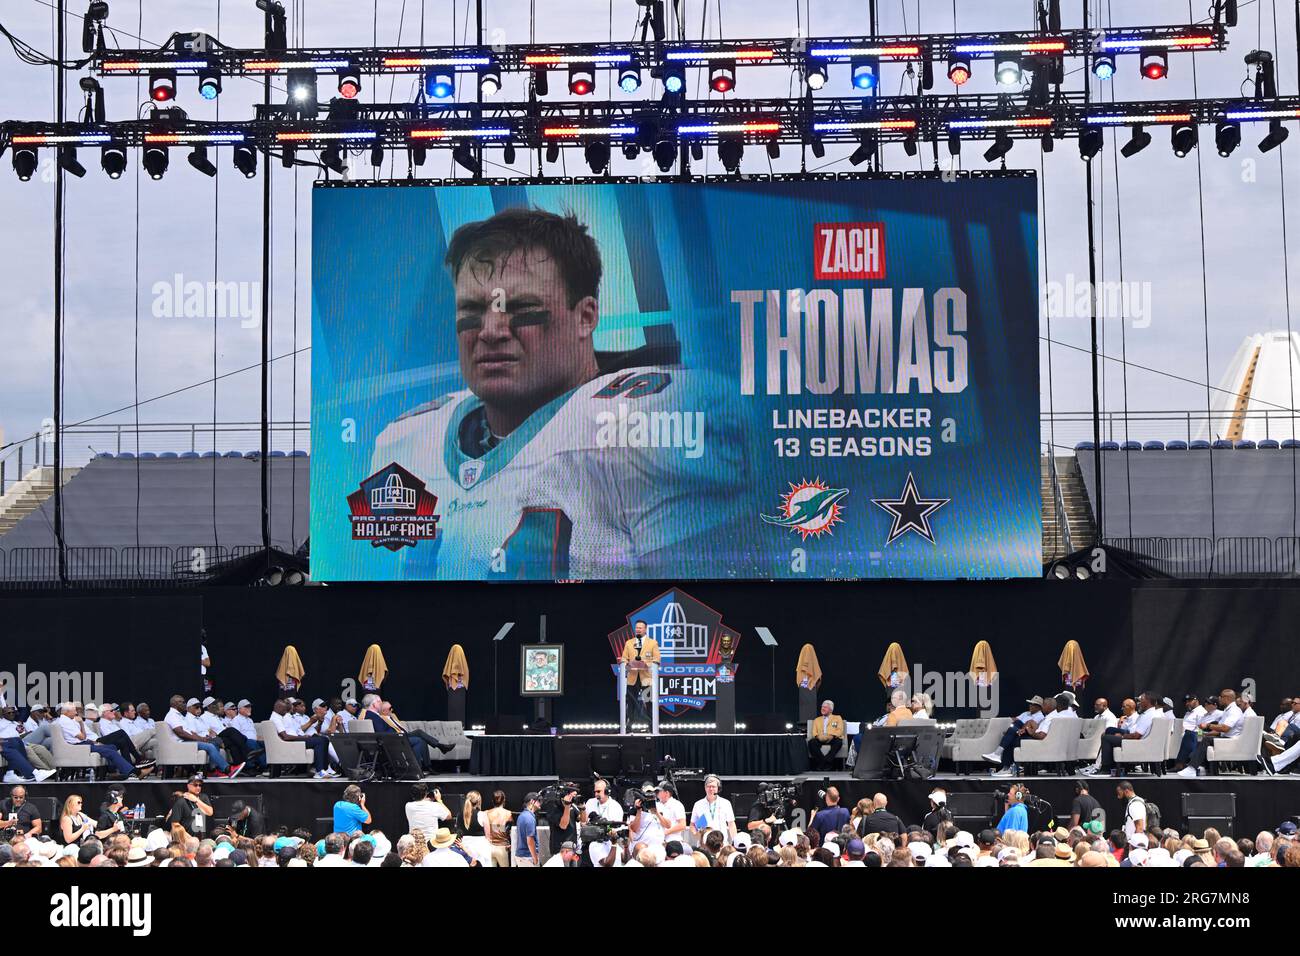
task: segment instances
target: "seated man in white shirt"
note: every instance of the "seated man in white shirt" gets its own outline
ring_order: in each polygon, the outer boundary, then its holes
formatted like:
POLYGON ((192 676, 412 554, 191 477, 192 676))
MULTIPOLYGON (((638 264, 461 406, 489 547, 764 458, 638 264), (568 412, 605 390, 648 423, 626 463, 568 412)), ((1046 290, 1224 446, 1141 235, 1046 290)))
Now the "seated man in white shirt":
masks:
POLYGON ((1178 776, 1183 777, 1205 776, 1209 747, 1218 739, 1230 739, 1239 736, 1243 728, 1246 713, 1238 701, 1236 692, 1231 689, 1224 689, 1219 696, 1219 705, 1224 709, 1218 719, 1204 726, 1201 738, 1188 762, 1188 766, 1178 772, 1178 776))
POLYGON ((252 718, 252 703, 246 699, 242 699, 237 702, 227 702, 224 708, 224 730, 220 735, 228 751, 233 755, 247 763, 243 771, 246 775, 256 775, 265 765, 265 745, 257 738, 258 730, 252 718))
POLYGON ((0 709, 0 752, 8 763, 8 768, 4 776, 4 782, 8 784, 41 782, 53 774, 54 770, 37 769, 30 760, 28 750, 22 739, 27 730, 17 719, 16 709, 2 705, 0 709))
POLYGON ((230 765, 217 741, 210 739, 208 728, 201 718, 201 702, 196 698, 187 699, 181 695, 173 695, 170 700, 170 707, 164 718, 165 725, 176 739, 193 743, 206 754, 212 768, 208 775, 212 777, 225 778, 230 765))
POLYGON ((1048 697, 1041 700, 1041 711, 1035 723, 1031 722, 1017 731, 1013 727, 1002 739, 1000 769, 993 772, 990 776, 1018 776, 1021 770, 1014 762, 1014 755, 1019 742, 1025 740, 1041 740, 1045 738, 1052 722, 1056 715, 1056 698, 1048 697))
POLYGON ((314 775, 316 779, 324 779, 338 776, 337 772, 328 766, 328 738, 318 735, 304 735, 293 715, 289 713, 289 705, 286 699, 277 699, 273 706, 273 710, 269 718, 279 738, 286 741, 303 743, 312 750, 314 775))
POLYGON ((126 758, 136 764, 139 769, 151 768, 156 763, 151 759, 145 760, 141 752, 142 746, 130 734, 123 723, 116 703, 106 702, 100 710, 98 724, 98 738, 100 742, 116 745, 126 758))
POLYGON ((1187 694, 1184 702, 1185 712, 1182 718, 1182 737, 1175 763, 1174 771, 1180 771, 1185 767, 1196 747, 1198 729, 1206 719, 1208 713, 1195 694, 1187 694))
MULTIPOLYGON (((1150 691, 1141 694, 1137 702, 1137 709, 1127 723, 1121 722, 1118 733, 1103 733, 1097 771, 1087 767, 1083 773, 1103 773, 1108 772, 1116 776, 1120 775, 1114 756, 1114 751, 1126 740, 1144 739, 1150 734, 1155 711, 1156 699, 1150 691)), ((1126 700, 1126 711, 1129 701, 1126 700)))
POLYGON ((122 778, 129 778, 137 776, 135 768, 114 745, 97 743, 89 738, 83 719, 77 712, 78 708, 74 702, 64 702, 60 707, 61 715, 56 722, 56 732, 61 733, 65 742, 77 746, 86 746, 109 763, 122 778))
POLYGON ((151 758, 155 755, 154 732, 152 727, 140 727, 135 719, 137 712, 128 704, 121 709, 116 703, 105 703, 100 714, 100 725, 101 737, 107 736, 107 733, 119 730, 123 732, 139 752, 151 758), (126 714, 130 708, 130 719, 126 714))

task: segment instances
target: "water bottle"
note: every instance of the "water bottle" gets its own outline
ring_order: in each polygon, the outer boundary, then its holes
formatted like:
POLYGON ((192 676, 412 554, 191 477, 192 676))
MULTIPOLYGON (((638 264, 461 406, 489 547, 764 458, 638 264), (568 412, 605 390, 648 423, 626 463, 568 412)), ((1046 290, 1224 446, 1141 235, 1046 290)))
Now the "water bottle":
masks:
POLYGON ((137 820, 143 820, 146 814, 144 802, 140 802, 137 806, 135 815, 137 820))
POLYGON ((90 766, 88 773, 88 782, 94 783, 96 779, 95 768, 90 766))

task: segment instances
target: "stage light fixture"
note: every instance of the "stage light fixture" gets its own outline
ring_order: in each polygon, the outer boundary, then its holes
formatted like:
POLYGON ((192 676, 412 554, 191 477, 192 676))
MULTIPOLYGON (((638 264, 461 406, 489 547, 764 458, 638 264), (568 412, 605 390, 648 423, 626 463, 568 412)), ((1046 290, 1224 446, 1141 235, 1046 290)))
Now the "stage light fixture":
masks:
POLYGON ((704 149, 703 144, 698 141, 692 141, 689 147, 689 154, 692 160, 696 162, 703 162, 704 158, 704 149))
POLYGON ((1109 80, 1114 76, 1116 69, 1116 63, 1114 54, 1103 52, 1095 55, 1093 61, 1092 69, 1095 76, 1102 81, 1109 80))
POLYGON ((421 145, 410 147, 409 153, 412 166, 421 167, 425 164, 427 157, 427 147, 421 145))
POLYGON ((549 91, 549 77, 548 72, 545 66, 539 66, 534 71, 534 91, 537 96, 546 96, 549 91))
POLYGON ((214 66, 207 66, 199 72, 198 77, 199 81, 198 90, 201 97, 206 100, 215 100, 220 94, 222 90, 221 72, 214 66))
POLYGON ((156 102, 167 102, 175 99, 176 93, 176 74, 174 70, 153 70, 149 72, 150 94, 151 99, 156 102))
POLYGON ((57 159, 60 167, 70 174, 82 179, 86 174, 86 169, 78 160, 75 145, 65 145, 58 148, 57 159))
POLYGON ((825 154, 825 145, 820 137, 815 136, 810 139, 809 144, 810 149, 814 157, 818 159, 824 158, 825 154))
POLYGON ((546 162, 550 163, 554 163, 558 161, 560 156, 560 147, 558 143, 552 142, 547 144, 545 155, 546 162))
POLYGON ((1195 124, 1186 122, 1171 124, 1171 144, 1174 154, 1181 159, 1190 153, 1192 149, 1196 147, 1198 139, 1198 132, 1195 124))
POLYGON ((1012 57, 1000 57, 996 60, 995 75, 998 84, 1005 86, 1012 86, 1021 84, 1023 80, 1022 68, 1019 59, 1012 57))
MULTIPOLYGON (((291 114, 303 119, 315 119, 319 111, 317 83, 317 75, 313 69, 295 69, 288 71, 287 81, 288 87, 288 96, 287 105, 291 114)), ((346 100, 340 102, 352 102, 346 100)))
POLYGON ((1004 159, 1014 145, 1014 141, 1004 129, 999 129, 992 145, 984 152, 984 157, 987 162, 993 162, 1004 159))
POLYGON ((1085 581, 1090 579, 1092 575, 1090 569, 1084 564, 1080 564, 1074 567, 1074 574, 1077 580, 1081 581, 1085 581))
POLYGON ((101 168, 110 179, 119 179, 124 173, 127 163, 126 149, 116 145, 105 145, 101 151, 101 168))
POLYGON ((635 64, 621 68, 619 76, 619 88, 626 93, 634 93, 641 87, 642 80, 640 69, 635 64))
POLYGON ((652 151, 652 157, 661 172, 670 172, 677 160, 677 146, 672 136, 664 136, 655 142, 652 151))
POLYGON ((1104 131, 1096 126, 1084 128, 1079 135, 1079 150, 1081 158, 1086 161, 1091 160, 1100 152, 1104 144, 1104 131))
POLYGON ((739 137, 728 136, 721 139, 718 144, 718 152, 719 158, 726 170, 733 173, 738 170, 744 151, 744 141, 739 137))
POLYGON ((970 60, 966 57, 953 57, 949 62, 947 75, 952 83, 957 86, 963 86, 970 80, 972 73, 970 60))
POLYGON ((187 159, 190 166, 209 177, 215 177, 217 173, 216 167, 209 158, 206 145, 199 144, 194 146, 187 159))
POLYGON ((860 165, 875 155, 878 144, 878 140, 875 134, 869 132, 862 135, 859 145, 849 157, 850 164, 856 166, 860 165))
POLYGON ((242 144, 234 146, 233 157, 233 163, 236 169, 242 173, 246 178, 254 178, 256 174, 257 162, 257 152, 255 148, 246 144, 242 144))
POLYGON ((378 168, 382 166, 384 158, 384 149, 381 144, 375 143, 371 148, 369 157, 372 167, 378 168))
POLYGON ((339 175, 343 174, 346 168, 340 147, 336 144, 331 144, 324 149, 320 154, 321 163, 328 169, 339 175))
POLYGON ((169 162, 169 149, 165 146, 154 144, 145 147, 142 162, 145 170, 152 179, 159 180, 163 177, 168 168, 169 162))
POLYGON ((678 94, 683 92, 685 88, 685 66, 680 63, 666 63, 662 68, 662 81, 666 92, 672 94, 678 94))
POLYGON ((474 176, 479 176, 481 172, 481 165, 470 143, 462 140, 454 148, 452 154, 454 162, 474 176))
POLYGON ((1044 133, 1040 140, 1041 148, 1044 153, 1052 153, 1054 150, 1054 146, 1055 140, 1051 133, 1044 133))
POLYGON ((1215 139, 1217 151, 1221 157, 1229 157, 1241 143, 1241 129, 1238 123, 1222 121, 1216 125, 1215 139))
POLYGON ((296 148, 290 144, 286 144, 281 148, 280 157, 282 167, 288 169, 293 167, 296 162, 296 148))
POLYGON ((954 130, 950 130, 947 139, 948 151, 951 156, 955 157, 960 156, 961 150, 961 143, 960 134, 954 130))
POLYGON ((910 157, 915 157, 918 152, 918 143, 914 133, 905 137, 902 142, 903 148, 906 155, 910 157))
POLYGON ((1121 156, 1129 158, 1146 148, 1152 141, 1151 134, 1145 130, 1141 123, 1133 126, 1130 140, 1121 149, 1121 156))
POLYGON ((425 74, 424 87, 427 96, 438 99, 447 99, 455 93, 455 72, 447 68, 440 67, 428 70, 425 74))
POLYGON ((354 64, 350 64, 346 68, 339 70, 337 76, 337 86, 339 95, 346 99, 355 99, 360 93, 362 89, 361 70, 354 64))
POLYGON ((502 156, 504 165, 509 166, 513 165, 516 159, 516 149, 513 143, 506 143, 504 147, 502 156))
POLYGON ((1053 578, 1057 580, 1068 580, 1070 577, 1070 569, 1065 563, 1058 563, 1053 566, 1050 573, 1053 578))
POLYGON ((1168 72, 1168 53, 1164 50, 1147 48, 1142 50, 1140 56, 1140 68, 1141 74, 1145 79, 1157 80, 1165 78, 1168 72))
POLYGON ((584 148, 584 157, 593 174, 598 174, 607 169, 609 165, 611 154, 611 147, 608 139, 599 138, 589 141, 584 148))
POLYGON ((710 66, 710 77, 709 81, 710 87, 714 92, 725 93, 734 90, 736 81, 735 66, 735 61, 720 61, 710 66))
POLYGON ((1269 124, 1269 134, 1259 143, 1258 147, 1261 152, 1268 152, 1285 142, 1289 135, 1289 130, 1285 127, 1280 119, 1272 119, 1269 124))
POLYGON ((769 158, 773 160, 779 159, 780 155, 780 143, 775 139, 771 139, 766 145, 766 151, 769 158))
POLYGON ((594 70, 592 66, 585 64, 576 64, 570 67, 569 74, 568 87, 571 94, 579 96, 591 95, 595 89, 594 70))
POLYGON ((486 96, 494 96, 501 91, 502 79, 500 66, 495 63, 491 63, 481 68, 479 72, 479 86, 482 93, 486 96))
POLYGON ((806 69, 805 80, 808 88, 812 90, 821 90, 825 85, 828 78, 828 68, 826 62, 822 60, 808 62, 806 69))
POLYGON ((851 61, 851 80, 853 88, 864 91, 870 91, 876 88, 879 78, 879 61, 872 57, 854 57, 851 61))

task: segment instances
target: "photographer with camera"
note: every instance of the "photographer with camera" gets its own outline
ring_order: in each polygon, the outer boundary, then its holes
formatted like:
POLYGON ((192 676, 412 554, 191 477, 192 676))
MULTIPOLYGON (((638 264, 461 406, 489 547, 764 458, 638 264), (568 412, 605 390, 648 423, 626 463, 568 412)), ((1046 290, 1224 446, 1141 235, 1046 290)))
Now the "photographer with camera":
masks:
POLYGON ((630 821, 631 836, 630 843, 633 853, 638 845, 659 846, 669 840, 680 839, 679 835, 686 829, 687 821, 684 806, 676 799, 672 785, 669 781, 663 780, 652 790, 648 783, 643 787, 641 795, 634 800, 633 808, 635 812, 630 821))
POLYGON ((818 834, 818 845, 823 845, 827 836, 838 831, 850 821, 849 811, 840 805, 840 793, 836 787, 831 786, 819 793, 824 805, 815 809, 808 825, 809 832, 818 834))
POLYGON ((563 782, 555 787, 548 787, 545 792, 545 814, 551 829, 551 846, 558 846, 564 843, 570 843, 576 846, 578 841, 579 809, 574 803, 580 789, 576 783, 563 782))

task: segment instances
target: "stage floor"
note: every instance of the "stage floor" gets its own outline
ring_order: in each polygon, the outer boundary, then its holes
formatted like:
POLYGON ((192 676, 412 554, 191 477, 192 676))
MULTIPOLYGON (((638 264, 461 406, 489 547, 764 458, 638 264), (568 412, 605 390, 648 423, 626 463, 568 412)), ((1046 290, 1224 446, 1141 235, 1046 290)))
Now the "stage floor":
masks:
MULTIPOLYGON (((925 781, 855 780, 846 772, 786 776, 722 775, 722 794, 732 800, 738 817, 745 817, 760 783, 792 783, 798 788, 798 804, 806 810, 819 804, 818 791, 832 784, 841 792, 841 804, 850 807, 860 798, 885 793, 890 807, 906 824, 919 823, 928 809, 928 794, 938 786, 946 790, 953 810, 963 828, 979 829, 995 820, 995 790, 1004 790, 1010 782, 1027 783, 1032 793, 1049 802, 1059 823, 1068 823, 1075 780, 1087 780, 1091 793, 1106 810, 1110 829, 1122 824, 1123 810, 1112 778, 1039 775, 1030 779, 942 774, 925 781)), ((1234 836, 1250 836, 1300 815, 1300 778, 1290 774, 1273 777, 1230 776, 1193 778, 1132 776, 1137 794, 1158 804, 1164 824, 1186 832, 1184 795, 1231 794, 1235 804, 1234 836)), ((330 830, 329 816, 349 781, 259 777, 208 781, 204 789, 220 819, 235 799, 260 801, 269 827, 308 828, 319 837, 330 830)), ((440 790, 448 807, 457 813, 467 792, 477 790, 490 807, 494 790, 504 791, 508 808, 519 809, 527 792, 540 790, 557 778, 513 775, 485 776, 455 773, 425 776, 421 781, 440 790)), ((376 825, 390 835, 406 832, 405 807, 413 781, 375 781, 362 785, 376 825)), ((28 793, 47 819, 70 793, 82 795, 89 812, 98 808, 110 783, 73 781, 27 785, 28 793)), ((183 785, 183 779, 162 779, 111 784, 125 788, 127 807, 143 801, 150 814, 164 814, 183 785)), ((702 778, 681 779, 679 797, 688 809, 703 795, 702 778)))

